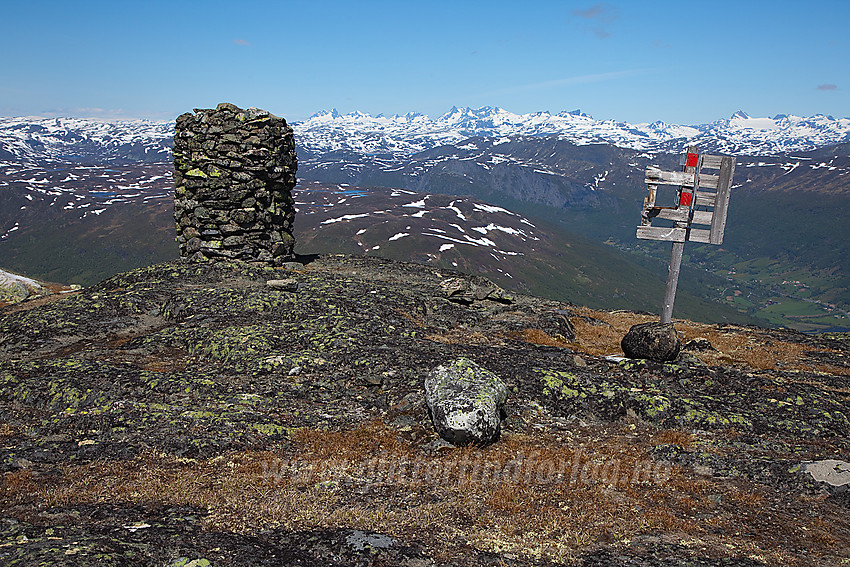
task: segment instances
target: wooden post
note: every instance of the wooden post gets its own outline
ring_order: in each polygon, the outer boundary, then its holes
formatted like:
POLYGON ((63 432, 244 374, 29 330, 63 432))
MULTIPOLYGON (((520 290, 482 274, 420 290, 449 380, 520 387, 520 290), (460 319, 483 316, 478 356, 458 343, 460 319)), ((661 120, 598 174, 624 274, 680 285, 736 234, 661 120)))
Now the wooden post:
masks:
MULTIPOLYGON (((679 207, 686 207, 688 216, 686 220, 676 222, 676 227, 686 230, 685 240, 687 240, 694 206, 693 197, 699 187, 699 172, 702 158, 699 154, 698 146, 688 146, 683 172, 688 173, 695 173, 693 188, 689 189, 690 193, 683 198, 682 193, 688 191, 685 187, 680 188, 679 207), (691 156, 698 156, 695 163, 691 162, 691 156)), ((684 247, 684 241, 680 242, 673 242, 664 299, 661 314, 661 323, 671 323, 674 304, 684 247)))
POLYGON ((661 323, 671 323, 673 308, 684 247, 684 242, 674 242, 672 245, 672 250, 666 285, 664 298, 661 315, 661 323))

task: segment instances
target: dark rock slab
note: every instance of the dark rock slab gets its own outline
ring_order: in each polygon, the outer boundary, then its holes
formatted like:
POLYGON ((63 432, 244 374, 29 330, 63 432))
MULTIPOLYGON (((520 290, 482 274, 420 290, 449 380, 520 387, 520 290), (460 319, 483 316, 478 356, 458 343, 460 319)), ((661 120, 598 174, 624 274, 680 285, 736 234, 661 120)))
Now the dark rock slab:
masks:
POLYGON ((648 359, 658 361, 667 361, 674 360, 679 353, 681 344, 675 329, 671 323, 649 322, 632 326, 623 339, 620 346, 627 357, 637 359, 648 359))

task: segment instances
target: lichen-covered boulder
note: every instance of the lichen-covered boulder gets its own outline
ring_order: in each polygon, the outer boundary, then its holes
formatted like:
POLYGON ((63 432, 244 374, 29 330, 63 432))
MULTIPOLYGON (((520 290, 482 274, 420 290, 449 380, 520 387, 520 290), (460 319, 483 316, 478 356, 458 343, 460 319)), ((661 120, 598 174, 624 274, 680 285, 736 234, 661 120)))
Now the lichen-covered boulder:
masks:
POLYGON ((672 323, 648 322, 632 326, 622 340, 621 345, 623 351, 627 357, 637 359, 648 359, 663 362, 673 360, 678 356, 681 346, 677 333, 672 323))
POLYGON ((4 281, 2 278, 2 274, 0 274, 0 305, 18 303, 27 299, 30 295, 29 290, 19 281, 4 281))
POLYGON ((49 295, 59 291, 69 291, 73 288, 69 288, 55 284, 47 284, 0 269, 0 307, 19 303, 28 299, 49 295))
POLYGON ((498 440, 501 429, 500 424, 501 413, 507 397, 507 387, 499 377, 466 358, 459 358, 444 366, 438 366, 429 373, 425 380, 426 403, 435 429, 442 438, 455 445, 488 445, 498 440))

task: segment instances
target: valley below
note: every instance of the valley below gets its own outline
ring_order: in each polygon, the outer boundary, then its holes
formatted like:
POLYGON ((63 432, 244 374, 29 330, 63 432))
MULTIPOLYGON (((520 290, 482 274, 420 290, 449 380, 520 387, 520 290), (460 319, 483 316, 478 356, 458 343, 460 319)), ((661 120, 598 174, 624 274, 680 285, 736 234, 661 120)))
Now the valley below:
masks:
MULTIPOLYGON (((519 138, 492 146, 497 140, 484 138, 403 158, 321 155, 304 150, 296 190, 299 211, 295 226, 298 253, 341 253, 382 256, 483 273, 506 287, 598 307, 659 311, 670 246, 634 238, 644 190, 643 172, 649 163, 672 167, 673 158, 602 146, 578 146, 551 139, 519 138)), ((850 229, 843 220, 848 212, 846 145, 797 158, 798 167, 784 157, 739 159, 724 245, 687 244, 675 315, 701 321, 742 322, 814 332, 842 331, 850 328, 850 269, 846 261, 850 229)), ((0 163, 0 255, 5 269, 50 281, 87 286, 118 272, 176 257, 172 212, 172 164, 159 162, 89 165, 69 163, 15 164, 0 163)))

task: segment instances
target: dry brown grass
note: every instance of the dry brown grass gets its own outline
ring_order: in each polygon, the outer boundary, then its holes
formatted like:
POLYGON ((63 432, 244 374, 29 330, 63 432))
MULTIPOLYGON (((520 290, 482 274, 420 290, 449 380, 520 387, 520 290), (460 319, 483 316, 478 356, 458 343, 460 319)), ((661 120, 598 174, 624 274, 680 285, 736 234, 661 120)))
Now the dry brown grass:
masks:
POLYGON ((752 509, 761 507, 764 502, 764 498, 760 493, 751 491, 734 490, 729 493, 728 496, 736 505, 746 507, 752 509))
POLYGON ((0 502, 9 507, 13 507, 32 502, 32 501, 39 497, 40 485, 36 476, 30 470, 24 469, 5 473, 0 484, 0 502))
POLYGON ((385 453, 400 457, 407 456, 411 450, 410 444, 400 439, 396 431, 387 427, 381 420, 371 420, 352 430, 336 431, 329 431, 309 429, 301 429, 293 432, 292 437, 299 447, 299 457, 310 459, 322 459, 339 458, 356 459, 366 455, 385 453))
POLYGON ((0 438, 5 438, 13 436, 15 432, 8 423, 0 423, 0 438))
POLYGON ((419 313, 411 313, 408 311, 398 308, 394 308, 395 312, 406 319, 410 321, 418 328, 423 329, 427 327, 427 324, 423 316, 419 313))
POLYGON ((503 340, 499 337, 493 336, 489 336, 477 331, 472 331, 462 327, 458 327, 442 333, 434 333, 426 335, 426 339, 447 344, 475 345, 490 346, 500 346, 504 344, 503 340))
POLYGON ((569 342, 557 337, 553 337, 539 329, 525 329, 519 332, 510 333, 509 336, 514 339, 522 341, 527 343, 545 346, 552 346, 564 348, 568 348, 570 344, 569 342))
POLYGON ((4 474, 0 495, 6 508, 29 502, 47 506, 108 502, 197 506, 210 511, 204 521, 207 529, 249 532, 268 528, 302 529, 344 526, 424 541, 436 555, 449 558, 468 542, 482 549, 569 560, 594 543, 626 540, 641 534, 675 534, 682 541, 708 541, 732 555, 757 553, 775 564, 788 564, 786 550, 801 546, 819 553, 807 538, 816 532, 825 549, 835 538, 829 519, 808 530, 789 531, 786 525, 799 520, 777 514, 765 516, 759 512, 776 504, 755 491, 696 476, 687 470, 656 463, 647 457, 647 448, 660 439, 688 443, 685 432, 668 431, 652 436, 649 428, 638 436, 623 423, 572 432, 582 443, 569 443, 544 435, 506 435, 501 442, 487 448, 450 448, 439 454, 426 453, 377 420, 348 431, 299 430, 293 434, 288 452, 238 452, 206 460, 185 459, 153 452, 133 460, 66 466, 61 478, 42 479, 27 470, 4 474), (781 526, 784 538, 772 537, 781 526))
POLYGON ((815 518, 809 523, 807 527, 811 540, 822 545, 832 547, 839 543, 837 538, 833 535, 832 531, 833 527, 828 522, 821 518, 815 518))
MULTIPOLYGON (((847 369, 806 360, 805 351, 819 350, 807 345, 761 337, 745 328, 723 327, 677 319, 675 326, 683 342, 699 338, 707 339, 717 351, 695 352, 694 355, 709 365, 741 364, 757 370, 770 370, 780 368, 792 370, 847 373, 847 369)), ((656 316, 621 311, 605 312, 582 307, 575 310, 578 316, 571 318, 577 337, 569 346, 592 355, 622 354, 620 341, 634 324, 658 320, 656 316), (603 324, 586 321, 582 316, 597 320, 603 324)), ((823 352, 834 352, 827 349, 819 349, 823 352)))
POLYGON ((174 349, 167 353, 161 353, 157 356, 152 356, 140 361, 136 359, 135 363, 144 370, 155 372, 180 372, 186 368, 188 356, 185 352, 174 349))
POLYGON ((662 430, 652 436, 652 440, 653 444, 670 444, 685 448, 689 447, 692 443, 694 439, 693 434, 682 430, 672 429, 665 429, 667 430, 662 430))

